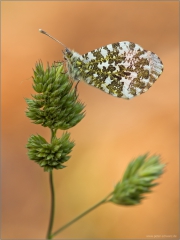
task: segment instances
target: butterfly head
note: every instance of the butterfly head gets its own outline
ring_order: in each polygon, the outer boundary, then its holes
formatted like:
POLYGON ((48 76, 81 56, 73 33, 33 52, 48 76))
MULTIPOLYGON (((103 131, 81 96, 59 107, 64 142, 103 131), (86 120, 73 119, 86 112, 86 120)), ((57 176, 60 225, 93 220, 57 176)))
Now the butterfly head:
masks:
POLYGON ((68 61, 69 58, 70 60, 73 54, 71 50, 67 48, 65 48, 64 52, 63 50, 64 59, 68 61))

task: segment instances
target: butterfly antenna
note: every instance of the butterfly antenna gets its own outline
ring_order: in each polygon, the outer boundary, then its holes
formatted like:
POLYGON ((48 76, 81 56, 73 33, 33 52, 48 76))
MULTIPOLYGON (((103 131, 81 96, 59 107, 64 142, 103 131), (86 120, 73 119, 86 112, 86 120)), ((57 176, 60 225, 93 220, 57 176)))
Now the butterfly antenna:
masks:
POLYGON ((40 29, 39 28, 39 32, 46 35, 52 39, 56 41, 62 45, 67 49, 67 47, 62 43, 56 39, 46 32, 44 30, 40 29))

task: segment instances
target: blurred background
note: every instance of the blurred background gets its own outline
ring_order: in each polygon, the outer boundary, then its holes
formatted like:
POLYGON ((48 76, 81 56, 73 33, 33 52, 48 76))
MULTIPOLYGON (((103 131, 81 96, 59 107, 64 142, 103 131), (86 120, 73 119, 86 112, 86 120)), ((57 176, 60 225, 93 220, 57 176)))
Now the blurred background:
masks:
MULTIPOLYGON (((129 162, 136 157, 147 152, 151 154, 161 154, 163 163, 167 163, 165 174, 159 179, 159 184, 140 205, 132 207, 118 206, 110 203, 100 207, 55 237, 57 239, 103 239, 148 239, 152 237, 158 239, 179 239, 178 232, 179 199, 178 168, 178 147, 179 142, 178 133, 179 129, 178 120, 179 69, 178 2, 171 1, 157 2, 150 1, 142 2, 74 1, 61 2, 49 1, 3 1, 1 5, 2 57, 2 192, 2 239, 45 239, 50 211, 50 195, 48 174, 41 168, 27 157, 26 143, 31 134, 40 134, 48 140, 51 138, 49 129, 31 123, 25 115, 26 105, 24 98, 30 98, 33 93, 31 78, 36 61, 41 59, 45 65, 63 59, 62 53, 63 47, 46 36, 39 33, 37 29, 42 28, 61 41, 68 47, 82 54, 110 43, 122 41, 129 41, 137 43, 145 49, 156 53, 161 59, 164 64, 164 72, 155 84, 148 92, 129 101, 113 97, 82 82, 78 85, 79 97, 86 105, 86 117, 76 126, 70 130, 72 138, 76 143, 66 169, 54 171, 54 181, 56 193, 56 207, 54 231, 105 197, 114 187, 121 178, 129 162)), ((63 131, 58 131, 59 138, 63 131)))

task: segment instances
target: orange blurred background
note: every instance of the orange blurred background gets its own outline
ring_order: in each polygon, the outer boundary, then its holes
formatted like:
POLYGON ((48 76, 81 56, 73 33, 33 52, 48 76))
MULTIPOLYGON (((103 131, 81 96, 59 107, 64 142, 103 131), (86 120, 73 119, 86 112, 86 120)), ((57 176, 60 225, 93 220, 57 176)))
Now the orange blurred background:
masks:
MULTIPOLYGON (((54 238, 59 239, 80 238, 89 239, 128 239, 150 239, 150 236, 157 239, 179 239, 178 230, 179 201, 178 167, 178 146, 179 142, 178 133, 179 129, 178 120, 178 77, 179 61, 178 54, 179 50, 178 39, 178 2, 169 1, 155 2, 151 1, 141 2, 76 1, 59 2, 41 1, 2 1, 2 133, 2 239, 44 239, 47 231, 50 209, 50 195, 48 174, 41 168, 27 157, 26 143, 31 134, 40 134, 48 140, 51 138, 49 129, 31 123, 25 115, 26 105, 24 98, 30 98, 33 93, 31 75, 36 62, 41 58, 44 63, 62 60, 62 46, 37 31, 40 27, 61 41, 68 47, 82 54, 110 43, 121 41, 129 41, 134 42, 146 49, 156 53, 164 63, 164 71, 162 75, 150 90, 146 93, 129 101, 113 97, 82 82, 78 87, 80 98, 86 105, 86 116, 78 125, 71 129, 71 138, 77 143, 72 152, 72 157, 67 163, 67 168, 54 172, 54 181, 56 193, 56 209, 54 231, 105 197, 114 187, 116 182, 120 180, 129 162, 136 157, 147 152, 161 154, 163 163, 167 163, 166 172, 159 180, 160 185, 155 188, 140 205, 132 207, 119 206, 108 203, 89 214, 54 238)), ((58 131, 59 138, 63 131, 58 131)))

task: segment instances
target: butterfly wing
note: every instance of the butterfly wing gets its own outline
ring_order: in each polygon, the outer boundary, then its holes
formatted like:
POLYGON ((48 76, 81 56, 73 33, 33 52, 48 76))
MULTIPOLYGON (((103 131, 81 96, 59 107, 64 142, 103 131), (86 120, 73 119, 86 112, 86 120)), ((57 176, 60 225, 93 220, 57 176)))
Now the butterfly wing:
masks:
POLYGON ((114 96, 129 99, 141 94, 147 91, 153 84, 161 74, 163 70, 163 65, 160 59, 157 55, 152 52, 145 50, 137 44, 131 42, 125 41, 108 45, 92 51, 80 56, 77 62, 79 64, 80 74, 80 78, 89 84, 98 88, 105 92, 114 96))

